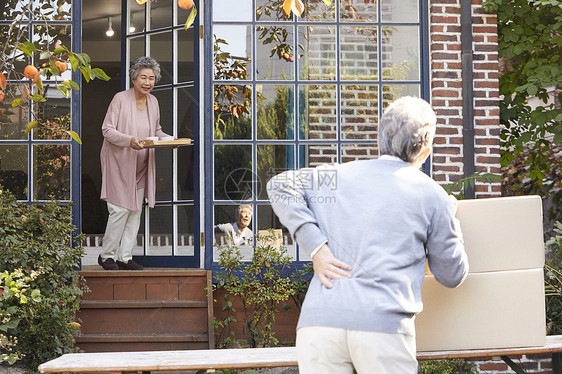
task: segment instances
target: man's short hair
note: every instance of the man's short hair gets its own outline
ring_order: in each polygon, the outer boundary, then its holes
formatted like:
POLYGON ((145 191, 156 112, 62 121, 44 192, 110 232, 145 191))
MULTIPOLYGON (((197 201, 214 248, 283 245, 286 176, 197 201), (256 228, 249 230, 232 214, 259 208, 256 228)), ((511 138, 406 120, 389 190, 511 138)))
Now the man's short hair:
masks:
POLYGON ((435 134, 436 124, 436 115, 429 103, 422 99, 415 97, 408 96, 397 99, 385 110, 379 125, 379 150, 381 155, 389 155, 398 157, 404 161, 411 163, 416 161, 425 147, 431 146, 435 134))
POLYGON ((235 213, 235 218, 238 218, 240 215, 242 210, 245 209, 249 209, 252 214, 253 214, 253 210, 252 205, 248 204, 242 204, 238 206, 235 213))

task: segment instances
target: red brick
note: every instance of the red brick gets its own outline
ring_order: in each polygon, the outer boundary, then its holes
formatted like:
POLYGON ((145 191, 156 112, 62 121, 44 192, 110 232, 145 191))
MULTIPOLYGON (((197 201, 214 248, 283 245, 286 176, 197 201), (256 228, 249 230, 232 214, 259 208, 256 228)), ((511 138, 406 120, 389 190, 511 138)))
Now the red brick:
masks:
POLYGON ((498 156, 478 156, 477 154, 476 161, 476 162, 480 163, 497 164, 500 162, 500 157, 498 156))
POLYGON ((493 88, 497 89, 499 87, 499 83, 496 81, 476 81, 474 87, 477 88, 493 88))
POLYGON ((434 96, 444 97, 458 97, 460 96, 460 92, 457 90, 446 90, 442 89, 444 90, 434 90, 433 93, 434 96))
POLYGON ((451 53, 435 52, 437 53, 433 53, 432 58, 436 60, 458 60, 461 58, 460 57, 459 53, 451 53))
POLYGON ((441 51, 445 49, 445 45, 442 43, 433 43, 431 46, 431 50, 434 51, 441 51))
POLYGON ((497 27, 488 25, 486 26, 480 26, 478 25, 473 27, 473 33, 477 34, 478 33, 484 33, 493 34, 497 34, 497 27))

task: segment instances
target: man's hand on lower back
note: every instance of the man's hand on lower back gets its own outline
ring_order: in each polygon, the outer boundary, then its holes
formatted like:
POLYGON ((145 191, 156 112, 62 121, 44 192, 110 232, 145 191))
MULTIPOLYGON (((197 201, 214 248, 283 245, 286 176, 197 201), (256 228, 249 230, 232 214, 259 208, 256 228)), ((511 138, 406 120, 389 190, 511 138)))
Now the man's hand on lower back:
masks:
POLYGON ((313 267, 314 271, 318 276, 320 281, 325 287, 330 288, 334 287, 331 280, 335 279, 350 278, 351 274, 348 272, 352 270, 351 266, 335 258, 331 250, 326 243, 324 244, 313 257, 313 267))

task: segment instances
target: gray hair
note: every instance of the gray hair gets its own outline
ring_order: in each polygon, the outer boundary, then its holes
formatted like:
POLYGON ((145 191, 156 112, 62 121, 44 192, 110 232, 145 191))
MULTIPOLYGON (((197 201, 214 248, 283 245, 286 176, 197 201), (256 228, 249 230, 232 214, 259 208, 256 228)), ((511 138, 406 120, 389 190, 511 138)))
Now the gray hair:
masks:
POLYGON ((381 155, 385 154, 398 157, 404 161, 411 163, 416 161, 425 147, 431 146, 435 134, 436 126, 436 115, 429 103, 422 99, 416 97, 406 96, 394 101, 385 111, 381 119, 379 126, 379 149, 381 155))
POLYGON ((242 210, 245 209, 249 209, 252 213, 253 215, 253 209, 252 205, 246 204, 242 204, 237 207, 235 215, 235 218, 238 218, 240 215, 242 210))
POLYGON ((147 56, 143 56, 137 58, 133 61, 129 70, 129 73, 131 81, 134 80, 142 69, 147 68, 152 69, 155 75, 156 83, 161 79, 161 71, 159 63, 151 57, 147 56))

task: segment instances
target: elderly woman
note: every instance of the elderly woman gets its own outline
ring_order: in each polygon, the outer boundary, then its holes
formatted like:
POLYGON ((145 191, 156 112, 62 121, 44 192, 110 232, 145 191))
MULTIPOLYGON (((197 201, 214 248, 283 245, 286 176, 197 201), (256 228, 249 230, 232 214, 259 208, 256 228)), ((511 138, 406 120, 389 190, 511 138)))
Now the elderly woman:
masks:
POLYGON ((214 227, 215 234, 220 234, 225 235, 230 243, 237 246, 242 245, 253 245, 253 233, 249 226, 251 222, 253 211, 252 206, 248 204, 243 204, 238 206, 235 215, 235 223, 229 223, 219 224, 214 227))
POLYGON ((273 178, 268 184, 268 193, 275 213, 294 236, 302 251, 312 255, 314 274, 299 316, 296 346, 300 373, 352 373, 355 368, 359 374, 399 373, 416 374, 417 369, 414 318, 422 309, 421 288, 425 273, 426 261, 437 280, 447 287, 457 287, 468 274, 468 264, 458 223, 455 218, 456 204, 437 183, 418 169, 430 153, 436 126, 436 117, 430 105, 419 98, 404 97, 391 104, 382 116, 379 127, 380 159, 356 161, 340 165, 326 165, 313 169, 286 172, 273 178))
POLYGON ((144 198, 148 200, 149 207, 153 207, 155 200, 155 158, 154 149, 144 149, 142 139, 149 137, 164 137, 168 135, 162 131, 160 124, 160 113, 157 99, 150 93, 161 76, 159 64, 152 57, 139 57, 132 63, 129 72, 133 87, 115 95, 110 104, 102 126, 104 140, 100 154, 102 174, 102 184, 101 199, 107 201, 109 216, 98 263, 106 270, 140 270, 144 268, 132 259, 132 253, 137 237, 144 198))

